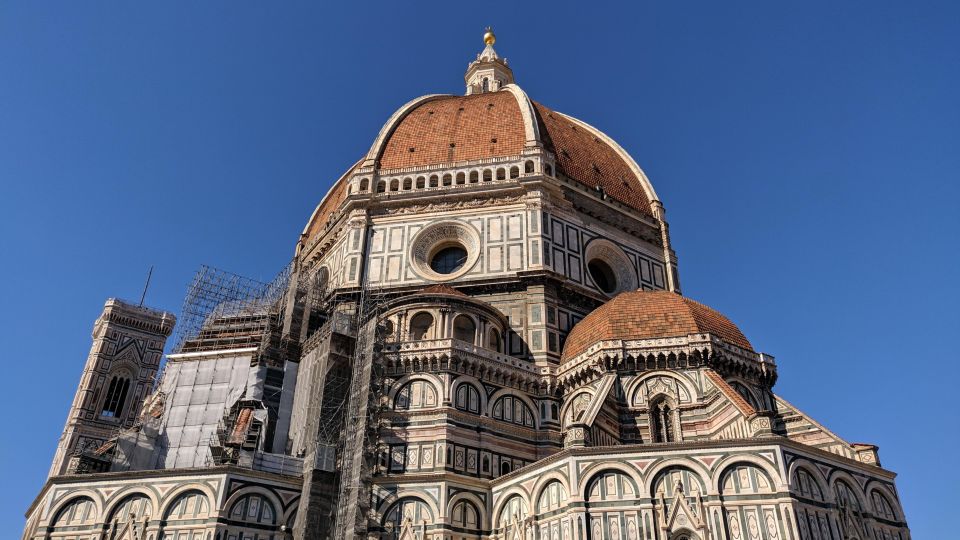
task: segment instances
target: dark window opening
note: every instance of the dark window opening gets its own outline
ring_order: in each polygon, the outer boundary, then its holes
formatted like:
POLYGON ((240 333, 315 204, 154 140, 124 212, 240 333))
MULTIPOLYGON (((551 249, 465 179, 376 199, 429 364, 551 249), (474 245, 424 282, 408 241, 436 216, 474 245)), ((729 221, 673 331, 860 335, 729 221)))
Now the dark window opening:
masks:
POLYGON ((126 378, 121 378, 114 376, 111 380, 101 414, 103 417, 117 417, 121 416, 123 408, 129 389, 130 380, 126 378))
POLYGON ((613 293, 616 289, 617 284, 616 277, 611 267, 605 262, 598 259, 594 259, 588 263, 588 270, 594 282, 600 290, 606 293, 613 293))
POLYGON ((439 250, 432 258, 430 262, 431 269, 440 274, 450 274, 462 268, 466 262, 467 258, 467 252, 462 246, 451 246, 439 250))
POLYGON ((453 338, 462 341, 472 344, 475 344, 476 330, 476 325, 472 318, 465 315, 459 315, 454 319, 453 326, 453 338))
POLYGON ((652 420, 651 425, 653 442, 659 443, 676 441, 675 440, 674 411, 666 400, 659 400, 651 405, 651 412, 652 420))

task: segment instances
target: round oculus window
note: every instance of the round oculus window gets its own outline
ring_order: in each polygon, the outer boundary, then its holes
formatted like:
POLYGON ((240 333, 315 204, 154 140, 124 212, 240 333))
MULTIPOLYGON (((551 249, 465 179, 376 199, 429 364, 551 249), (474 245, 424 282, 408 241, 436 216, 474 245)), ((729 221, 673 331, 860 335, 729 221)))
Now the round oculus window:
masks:
POLYGON ((605 239, 597 238, 588 243, 585 251, 586 269, 594 285, 599 291, 608 296, 612 296, 620 292, 638 288, 636 270, 632 261, 617 245, 605 239))
POLYGON ((410 259, 412 270, 419 276, 427 280, 440 282, 453 280, 469 272, 477 263, 481 249, 480 237, 476 229, 466 223, 453 220, 428 225, 415 234, 410 243, 410 259))
POLYGON ((605 262, 599 259, 593 259, 588 264, 588 270, 593 280, 597 287, 607 294, 611 294, 617 290, 617 283, 616 276, 612 268, 605 262))
POLYGON ((459 245, 454 245, 441 248, 432 255, 429 263, 432 270, 439 274, 446 275, 454 273, 461 269, 466 264, 468 257, 466 249, 459 245))

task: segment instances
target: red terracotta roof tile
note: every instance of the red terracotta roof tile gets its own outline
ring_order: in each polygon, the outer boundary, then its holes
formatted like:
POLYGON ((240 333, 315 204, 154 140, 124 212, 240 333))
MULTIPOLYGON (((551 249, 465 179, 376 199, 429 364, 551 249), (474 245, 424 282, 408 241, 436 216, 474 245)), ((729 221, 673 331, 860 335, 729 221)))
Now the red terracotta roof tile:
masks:
POLYGON ((706 369, 705 373, 724 395, 737 406, 738 409, 746 416, 750 416, 756 413, 755 409, 733 388, 717 373, 711 369, 706 369))
MULTIPOLYGON (((393 169, 444 164, 497 157, 521 156, 526 139, 524 122, 516 97, 509 90, 465 96, 446 96, 424 102, 405 115, 397 124, 387 138, 379 162, 380 169, 393 169)), ((640 180, 625 160, 609 145, 591 131, 538 103, 533 103, 544 148, 555 154, 557 171, 592 190, 600 185, 609 197, 648 215, 652 215, 651 206, 640 180)), ((306 238, 311 238, 323 232, 330 217, 343 203, 347 196, 347 174, 331 188, 307 228, 306 238)))
POLYGON ((567 338, 562 355, 563 362, 580 354, 598 341, 645 339, 685 336, 700 333, 710 333, 738 347, 753 350, 752 345, 736 326, 722 314, 696 301, 668 291, 631 291, 620 294, 592 312, 573 328, 567 338))
POLYGON ((311 238, 323 232, 330 217, 343 203, 348 195, 349 175, 345 175, 340 180, 333 185, 315 212, 307 229, 306 237, 311 238))
POLYGON ((451 295, 464 297, 468 297, 468 295, 449 286, 444 284, 436 284, 422 289, 414 294, 421 294, 434 295, 438 294, 445 295, 451 295))
POLYGON ((379 160, 380 168, 390 169, 432 165, 496 157, 515 156, 522 152, 525 141, 524 123, 516 98, 507 91, 464 96, 443 97, 424 103, 408 113, 398 124, 388 139, 379 160))
POLYGON ((245 442, 247 434, 253 419, 252 409, 246 408, 242 408, 239 413, 228 440, 227 444, 241 444, 245 442))
POLYGON ((565 117, 538 103, 534 103, 540 123, 540 131, 546 147, 555 154, 558 171, 570 178, 592 189, 601 186, 606 194, 614 199, 646 214, 652 215, 650 203, 640 181, 629 165, 620 156, 616 151, 590 131, 579 126, 565 117))

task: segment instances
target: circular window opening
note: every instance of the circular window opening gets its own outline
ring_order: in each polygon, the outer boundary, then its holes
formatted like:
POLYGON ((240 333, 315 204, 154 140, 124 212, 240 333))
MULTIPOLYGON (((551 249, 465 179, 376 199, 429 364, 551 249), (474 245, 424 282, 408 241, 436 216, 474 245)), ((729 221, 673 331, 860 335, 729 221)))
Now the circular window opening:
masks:
POLYGON ((599 259, 594 259, 588 263, 588 270, 595 284, 604 292, 609 294, 615 292, 617 287, 616 277, 611 267, 605 262, 599 259))
POLYGON ((466 264, 468 256, 466 249, 459 245, 455 245, 442 248, 435 253, 430 260, 430 268, 435 272, 446 275, 451 274, 459 270, 466 264))

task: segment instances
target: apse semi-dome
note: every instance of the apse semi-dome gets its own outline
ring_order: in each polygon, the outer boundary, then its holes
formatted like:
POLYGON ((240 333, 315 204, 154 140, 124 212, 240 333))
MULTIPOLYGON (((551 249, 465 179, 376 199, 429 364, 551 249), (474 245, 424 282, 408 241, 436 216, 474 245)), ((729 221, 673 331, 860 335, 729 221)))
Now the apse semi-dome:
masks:
POLYGON ((631 291, 620 294, 592 312, 575 326, 568 335, 562 354, 562 362, 566 362, 578 356, 595 344, 603 341, 618 340, 622 341, 663 338, 684 337, 694 334, 711 334, 733 345, 753 352, 752 345, 736 325, 720 312, 691 299, 669 291, 631 291))

